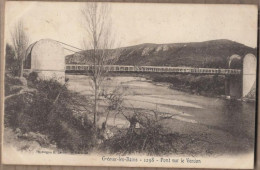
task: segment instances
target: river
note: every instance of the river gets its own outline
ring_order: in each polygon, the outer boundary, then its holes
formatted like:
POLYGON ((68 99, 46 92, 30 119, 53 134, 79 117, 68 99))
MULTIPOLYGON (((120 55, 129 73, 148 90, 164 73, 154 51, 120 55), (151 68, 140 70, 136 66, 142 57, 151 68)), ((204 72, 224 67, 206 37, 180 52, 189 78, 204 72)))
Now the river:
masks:
MULTIPOLYGON (((233 101, 219 98, 200 96, 179 91, 169 88, 169 85, 164 83, 156 83, 141 77, 107 77, 104 81, 104 88, 112 90, 116 88, 123 87, 125 95, 124 96, 124 104, 127 106, 136 108, 154 110, 166 114, 174 115, 171 120, 167 120, 164 125, 173 131, 186 134, 206 134, 214 140, 222 145, 226 145, 230 149, 229 153, 238 153, 241 149, 243 150, 252 152, 254 146, 255 124, 255 103, 248 103, 240 101, 233 101)), ((83 95, 93 95, 92 90, 90 77, 82 75, 66 75, 69 80, 69 89, 78 92, 83 95)), ((225 150, 221 146, 216 150, 225 150)))

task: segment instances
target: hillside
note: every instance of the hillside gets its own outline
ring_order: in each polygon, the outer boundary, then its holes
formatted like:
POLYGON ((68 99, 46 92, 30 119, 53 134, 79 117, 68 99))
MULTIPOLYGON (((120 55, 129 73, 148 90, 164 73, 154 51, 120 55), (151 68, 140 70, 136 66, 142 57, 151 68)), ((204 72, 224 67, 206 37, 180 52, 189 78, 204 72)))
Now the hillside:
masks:
MULTIPOLYGON (((252 53, 256 55, 256 49, 252 48, 236 42, 228 40, 220 39, 222 40, 214 40, 202 42, 181 43, 165 44, 142 44, 134 46, 124 47, 112 50, 113 51, 117 51, 114 56, 114 58, 117 58, 115 64, 122 65, 140 65, 163 66, 182 66, 201 67, 222 68, 226 68, 227 66, 228 57, 234 54, 237 54, 243 56, 248 53, 252 53)), ((66 56, 66 63, 75 64, 84 64, 91 63, 89 55, 89 51, 81 51, 80 53, 84 53, 86 57, 82 55, 77 54, 71 55, 66 56)))

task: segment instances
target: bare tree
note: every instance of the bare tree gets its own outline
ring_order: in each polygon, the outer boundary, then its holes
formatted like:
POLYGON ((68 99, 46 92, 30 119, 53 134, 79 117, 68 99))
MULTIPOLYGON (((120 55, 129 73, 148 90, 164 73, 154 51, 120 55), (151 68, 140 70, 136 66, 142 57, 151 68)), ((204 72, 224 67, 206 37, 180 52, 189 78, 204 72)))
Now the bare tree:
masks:
POLYGON ((94 118, 93 122, 94 128, 96 128, 99 100, 102 84, 106 76, 107 70, 104 66, 111 64, 115 55, 115 50, 112 50, 115 44, 115 39, 111 27, 112 22, 110 14, 111 12, 111 7, 106 3, 87 2, 83 7, 81 12, 84 20, 84 27, 87 33, 87 37, 83 41, 84 49, 88 50, 87 51, 86 55, 90 58, 93 65, 91 78, 93 83, 94 99, 94 104, 93 108, 94 118))
POLYGON ((18 76, 21 77, 23 76, 23 64, 25 57, 26 52, 29 42, 29 38, 25 31, 24 26, 22 21, 20 20, 14 27, 13 31, 11 33, 12 43, 14 48, 15 54, 16 59, 19 61, 19 71, 18 76))

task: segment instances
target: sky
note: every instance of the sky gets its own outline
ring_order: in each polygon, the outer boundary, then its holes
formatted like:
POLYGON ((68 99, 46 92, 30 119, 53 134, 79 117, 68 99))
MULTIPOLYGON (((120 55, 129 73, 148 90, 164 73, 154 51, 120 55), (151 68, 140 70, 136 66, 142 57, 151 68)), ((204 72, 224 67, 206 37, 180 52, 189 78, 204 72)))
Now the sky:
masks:
MULTIPOLYGON (((185 42, 198 42, 217 39, 227 39, 241 43, 254 48, 257 46, 257 6, 253 5, 234 5, 192 4, 148 3, 111 3, 111 9, 112 27, 119 42, 121 47, 130 46, 145 43, 155 43, 159 44, 185 42)), ((59 2, 7 1, 6 6, 5 19, 5 33, 6 41, 10 43, 10 33, 16 23, 20 20, 24 21, 25 30, 28 34, 30 38, 30 43, 43 39, 48 38, 67 43, 77 47, 82 48, 82 41, 85 34, 84 26, 81 13, 83 2, 59 2)))

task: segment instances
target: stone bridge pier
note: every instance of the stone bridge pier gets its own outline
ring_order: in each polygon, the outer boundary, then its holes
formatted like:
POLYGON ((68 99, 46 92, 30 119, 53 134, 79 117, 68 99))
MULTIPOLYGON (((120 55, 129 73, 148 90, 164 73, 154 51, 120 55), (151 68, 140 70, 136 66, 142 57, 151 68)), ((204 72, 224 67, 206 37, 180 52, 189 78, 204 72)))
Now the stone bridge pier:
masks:
POLYGON ((231 98, 232 99, 238 99, 242 97, 242 76, 238 75, 226 75, 225 78, 225 95, 231 98))
POLYGON ((225 78, 225 95, 232 99, 250 99, 255 100, 256 96, 256 82, 257 62, 257 58, 252 54, 248 54, 243 57, 242 57, 238 55, 232 55, 229 59, 229 68, 234 69, 242 69, 242 74, 240 75, 226 75, 225 78))
POLYGON ((63 84, 65 83, 65 55, 63 47, 57 42, 53 40, 49 39, 42 39, 34 43, 29 46, 26 52, 24 68, 26 69, 25 71, 38 73, 39 78, 42 79, 47 80, 54 79, 58 81, 63 84))

